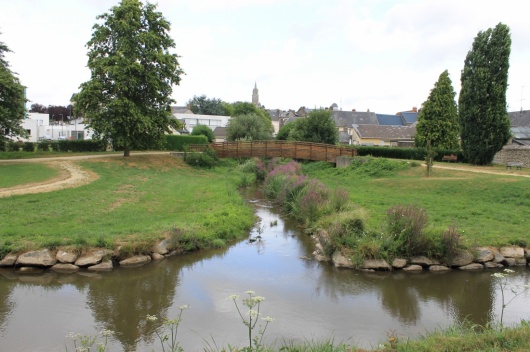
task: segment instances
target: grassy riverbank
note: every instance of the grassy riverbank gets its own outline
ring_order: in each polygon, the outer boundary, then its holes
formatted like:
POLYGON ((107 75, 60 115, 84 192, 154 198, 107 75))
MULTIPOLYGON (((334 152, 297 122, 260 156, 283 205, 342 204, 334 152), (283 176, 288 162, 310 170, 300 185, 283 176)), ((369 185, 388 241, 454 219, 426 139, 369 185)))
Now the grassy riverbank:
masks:
MULTIPOLYGON (((197 169, 189 167, 181 160, 165 155, 145 155, 141 156, 90 159, 86 161, 76 161, 80 166, 99 176, 96 180, 84 186, 45 193, 23 195, 0 198, 0 215, 3 225, 0 229, 0 252, 20 251, 45 247, 72 246, 81 248, 94 246, 112 248, 119 246, 128 254, 139 253, 150 248, 154 241, 167 237, 175 238, 183 249, 189 250, 207 247, 221 247, 231 240, 245 236, 254 222, 253 213, 237 191, 239 175, 231 166, 218 167, 214 170, 197 169)), ((3 180, 13 180, 20 171, 37 168, 39 173, 48 170, 45 166, 2 165, 3 175, 11 175, 2 178, 2 186, 16 182, 3 180)), ((42 178, 53 176, 42 173, 42 178)))
MULTIPOLYGON (((485 173, 486 168, 474 168, 468 167, 471 171, 434 168, 430 177, 426 177, 425 168, 416 163, 405 163, 405 167, 389 168, 389 163, 372 163, 360 164, 344 169, 336 169, 329 164, 320 162, 304 164, 304 172, 310 176, 317 178, 332 188, 340 187, 348 191, 351 201, 364 209, 367 213, 365 219, 366 227, 376 232, 384 229, 388 211, 391 207, 399 205, 413 205, 425 209, 428 216, 428 231, 441 233, 454 224, 458 229, 463 245, 501 245, 514 244, 526 246, 530 243, 529 223, 528 215, 530 211, 530 178, 490 173, 485 173)), ((489 172, 503 172, 500 168, 491 167, 489 172)), ((390 164, 400 162, 391 160, 390 164)))

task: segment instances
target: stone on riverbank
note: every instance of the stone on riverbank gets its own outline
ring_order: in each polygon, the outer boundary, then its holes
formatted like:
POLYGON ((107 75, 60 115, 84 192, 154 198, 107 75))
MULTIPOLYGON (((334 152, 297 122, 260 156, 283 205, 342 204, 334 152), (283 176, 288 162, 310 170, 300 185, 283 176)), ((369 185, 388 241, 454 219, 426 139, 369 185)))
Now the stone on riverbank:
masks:
POLYGON ((44 249, 42 250, 32 251, 23 254, 19 256, 16 261, 16 265, 23 266, 33 266, 48 267, 52 266, 57 263, 57 260, 53 257, 48 249, 44 249))
POLYGON ((88 267, 88 270, 93 271, 111 271, 113 268, 113 264, 111 260, 103 260, 101 263, 88 267))
POLYGON ((509 247, 501 247, 499 251, 504 257, 509 258, 524 258, 525 254, 523 248, 515 246, 511 246, 509 247))
POLYGON ((148 255, 137 255, 139 256, 134 256, 123 260, 119 262, 119 265, 123 267, 129 267, 127 268, 141 266, 147 264, 151 262, 151 257, 148 255))
POLYGON ((486 247, 478 247, 476 253, 476 257, 477 255, 476 261, 480 263, 490 262, 490 261, 494 260, 495 256, 493 251, 490 248, 486 247))
POLYGON ((353 268, 353 263, 352 265, 351 259, 347 258, 339 251, 335 251, 332 256, 332 261, 335 267, 353 268))
POLYGON ((98 264, 101 262, 104 256, 112 254, 112 251, 108 250, 102 250, 89 254, 84 255, 80 257, 75 261, 75 265, 82 267, 91 266, 98 264))
POLYGON ((487 262, 483 264, 486 269, 495 268, 503 268, 504 266, 504 265, 500 263, 491 262, 487 262))
POLYGON ((153 252, 161 255, 165 255, 169 253, 170 250, 171 240, 167 239, 164 240, 154 245, 152 250, 153 252))
POLYGON ((438 265, 442 264, 437 260, 428 258, 429 257, 421 256, 414 256, 416 257, 412 257, 410 263, 413 264, 419 265, 423 267, 428 267, 432 265, 438 265))
POLYGON ((14 266, 15 264, 17 259, 17 255, 13 254, 8 254, 1 260, 0 261, 0 267, 5 267, 14 266))
POLYGON ((68 263, 58 263, 51 267, 50 269, 57 272, 74 272, 79 270, 80 269, 78 266, 68 263))
POLYGON ((456 266, 459 267, 465 266, 472 263, 474 259, 474 257, 472 254, 465 250, 458 250, 455 256, 448 264, 452 267, 456 266))
POLYGON ((396 269, 400 269, 404 268, 407 264, 407 260, 405 259, 397 258, 392 261, 392 267, 396 269))
POLYGON ((78 255, 74 253, 68 252, 61 250, 59 250, 56 255, 56 258, 59 262, 63 263, 67 263, 71 264, 75 262, 77 260, 78 256, 78 255))
POLYGON ((362 266, 362 269, 371 269, 378 270, 391 271, 392 267, 383 259, 365 259, 362 266))
POLYGON ((484 269, 484 266, 482 264, 478 263, 472 263, 467 265, 459 267, 459 270, 467 271, 482 270, 484 269))
POLYGON ((429 271, 434 272, 440 272, 449 271, 452 269, 446 266, 440 265, 431 265, 433 266, 429 266, 429 271))
POLYGON ((415 264, 408 266, 404 268, 403 267, 403 271, 410 272, 418 272, 423 271, 423 267, 420 265, 415 264))

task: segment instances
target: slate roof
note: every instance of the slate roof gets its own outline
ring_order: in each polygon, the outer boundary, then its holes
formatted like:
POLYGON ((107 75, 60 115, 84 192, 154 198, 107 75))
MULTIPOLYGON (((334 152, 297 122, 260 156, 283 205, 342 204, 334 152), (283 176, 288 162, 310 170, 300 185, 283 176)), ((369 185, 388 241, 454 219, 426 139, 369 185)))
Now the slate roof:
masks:
POLYGON ((355 124, 359 125, 364 124, 373 124, 377 125, 378 121, 375 113, 371 112, 342 111, 332 111, 332 118, 334 119, 336 127, 351 127, 351 125, 355 124))
POLYGON ((512 128, 513 127, 530 127, 530 110, 522 110, 524 111, 508 112, 508 116, 510 120, 512 128))
POLYGON ((378 114, 376 114, 377 119, 379 123, 379 125, 400 126, 404 126, 405 125, 403 119, 398 115, 378 114))
POLYGON ((528 127, 511 127, 510 130, 512 134, 514 139, 525 139, 530 140, 530 126, 528 127))
POLYGON ((415 123, 416 121, 417 123, 418 116, 418 112, 406 111, 404 112, 400 112, 399 115, 401 115, 406 125, 410 125, 415 123))
POLYGON ((364 139, 371 138, 386 140, 412 140, 416 133, 416 126, 402 126, 380 125, 353 125, 353 127, 356 131, 359 136, 364 139))

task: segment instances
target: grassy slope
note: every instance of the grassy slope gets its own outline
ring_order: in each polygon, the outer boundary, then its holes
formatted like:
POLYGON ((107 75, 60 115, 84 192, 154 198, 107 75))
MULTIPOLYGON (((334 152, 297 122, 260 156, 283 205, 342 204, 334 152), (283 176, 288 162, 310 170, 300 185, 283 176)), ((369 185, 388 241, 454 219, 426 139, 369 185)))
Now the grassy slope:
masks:
POLYGON ((331 187, 342 187, 348 190, 352 201, 368 211, 367 223, 370 229, 377 231, 383 228, 387 210, 391 207, 400 204, 412 204, 425 208, 429 216, 429 225, 436 231, 442 231, 452 224, 456 224, 467 244, 477 243, 481 245, 501 245, 520 240, 530 243, 530 234, 528 230, 530 223, 528 216, 530 212, 530 178, 486 174, 451 170, 435 169, 430 177, 425 177, 425 169, 421 167, 412 167, 391 177, 374 178, 357 176, 349 169, 338 169, 309 164, 305 166, 305 170, 311 177, 316 177, 331 187))
POLYGON ((44 164, 30 163, 32 164, 11 164, 13 165, 0 164, 0 188, 6 188, 29 183, 38 182, 52 178, 58 175, 60 171, 44 164))
POLYGON ((82 166, 100 174, 99 179, 85 186, 47 193, 0 198, 0 219, 7 225, 0 227, 0 244, 11 249, 20 249, 60 245, 112 245, 118 242, 151 242, 178 228, 194 234, 207 242, 217 238, 228 240, 244 234, 254 221, 252 212, 236 191, 235 181, 227 168, 219 168, 213 171, 190 168, 180 160, 167 156, 133 156, 129 158, 108 158, 79 162, 82 166))

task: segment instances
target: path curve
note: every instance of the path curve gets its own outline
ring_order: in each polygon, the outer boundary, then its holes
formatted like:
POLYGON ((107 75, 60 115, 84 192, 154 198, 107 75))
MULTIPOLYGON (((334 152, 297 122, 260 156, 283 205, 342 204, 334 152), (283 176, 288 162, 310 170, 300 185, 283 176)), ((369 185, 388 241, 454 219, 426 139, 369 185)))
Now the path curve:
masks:
MULTIPOLYGON (((40 162, 55 168, 59 168, 60 172, 58 176, 41 182, 19 185, 7 188, 0 188, 0 198, 16 195, 42 193, 77 187, 90 183, 99 178, 97 174, 91 171, 82 168, 73 161, 105 157, 119 157, 123 154, 99 154, 97 155, 91 155, 75 156, 48 158, 19 159, 7 160, 0 160, 0 164, 26 163, 33 162, 40 162)), ((135 153, 130 155, 169 154, 168 152, 146 152, 144 153, 135 153)))

